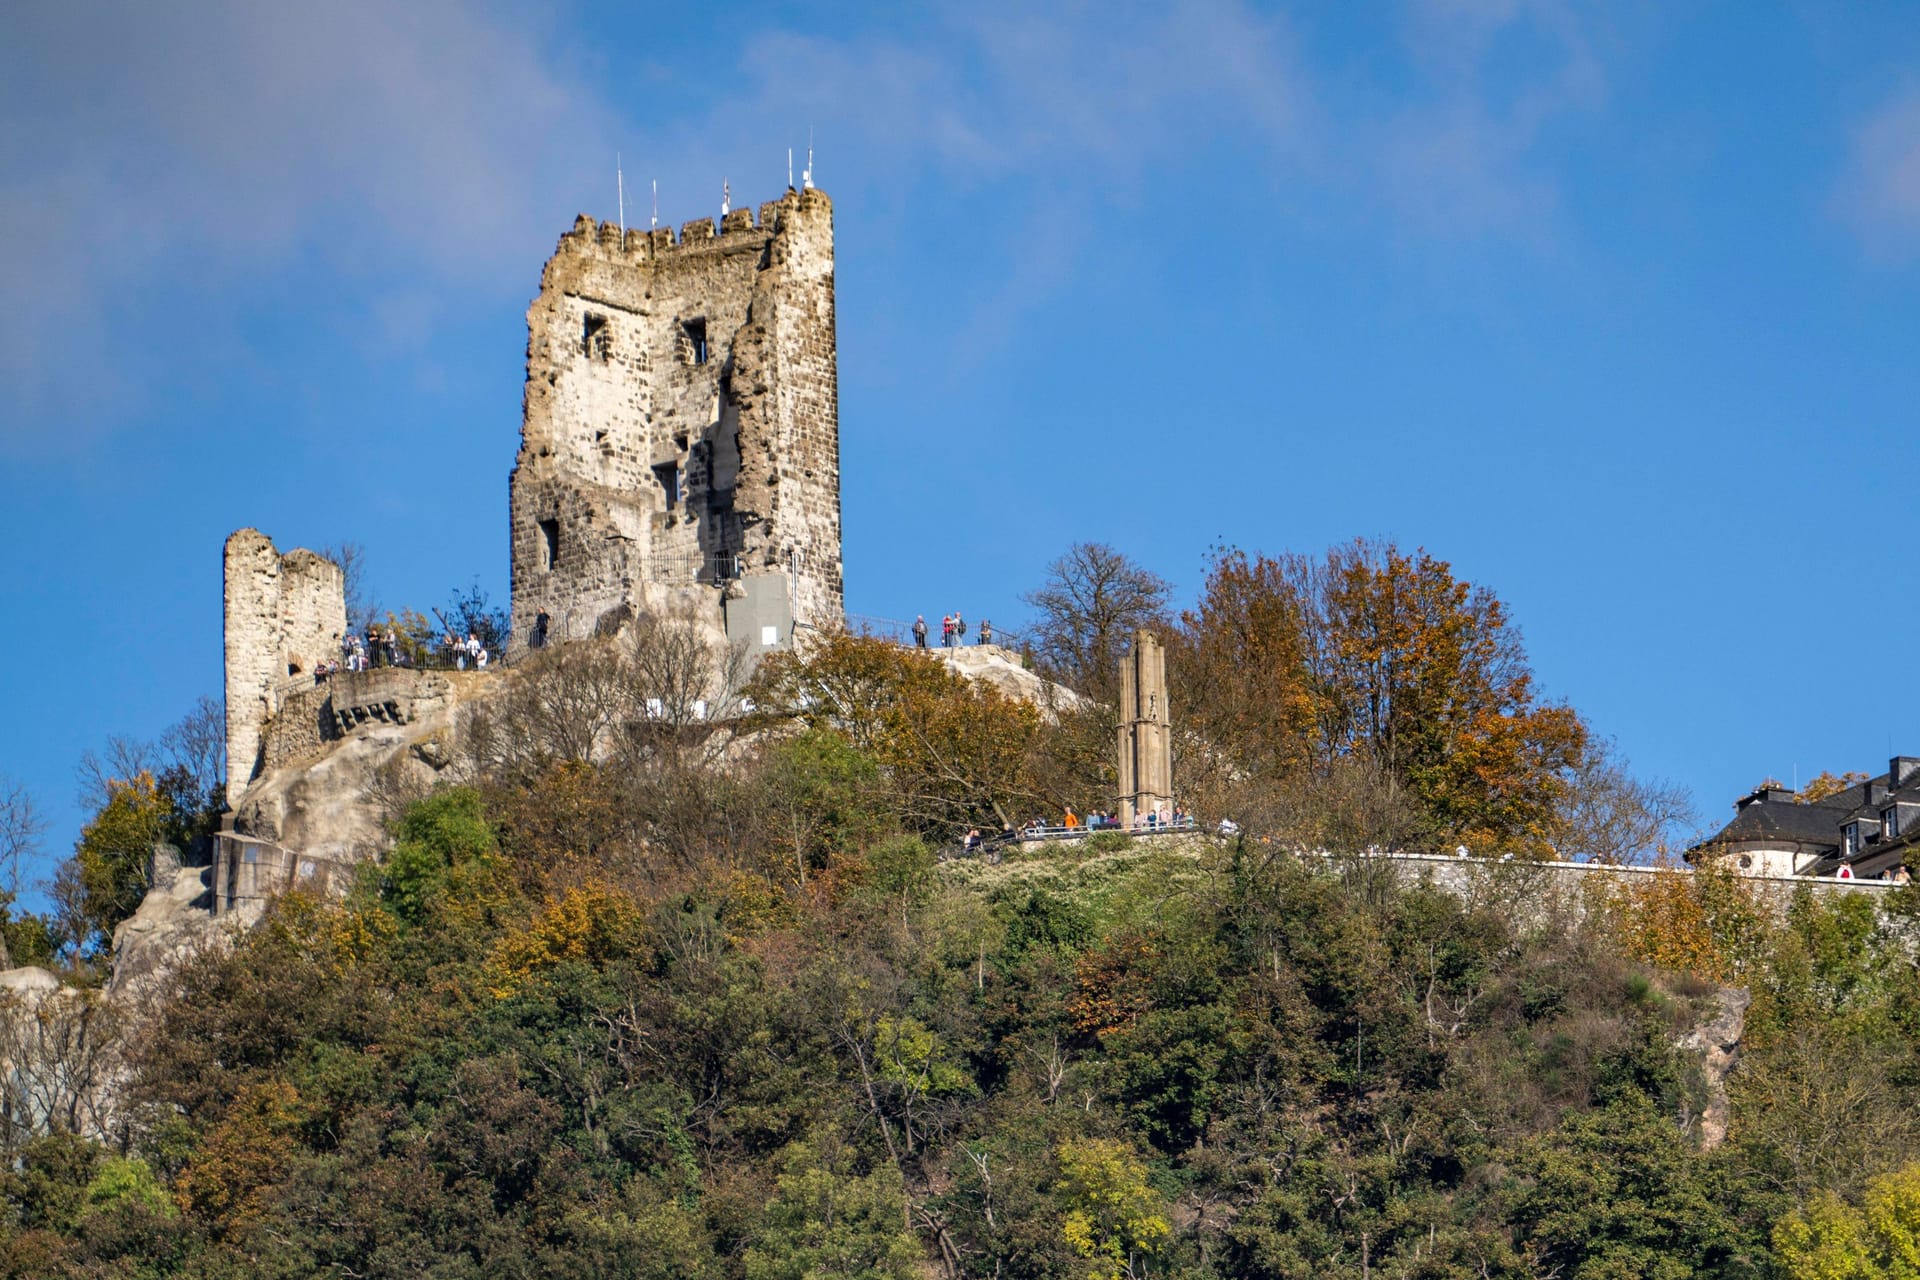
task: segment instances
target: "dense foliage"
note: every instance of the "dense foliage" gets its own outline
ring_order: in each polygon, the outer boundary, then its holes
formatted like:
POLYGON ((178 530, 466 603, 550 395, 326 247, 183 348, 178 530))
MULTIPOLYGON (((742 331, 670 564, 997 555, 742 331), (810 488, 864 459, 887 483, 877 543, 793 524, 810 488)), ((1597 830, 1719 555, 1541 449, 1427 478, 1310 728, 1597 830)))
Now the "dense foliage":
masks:
MULTIPOLYGON (((1920 1226, 1920 1068, 1910 890, 1882 917, 1867 898, 1767 902, 1734 876, 1639 875, 1566 902, 1526 859, 1483 866, 1446 891, 1363 854, 1398 831, 1527 852, 1564 829, 1587 738, 1571 711, 1540 702, 1500 605, 1427 557, 1360 545, 1316 562, 1222 555, 1200 604, 1174 632, 1185 771, 1206 814, 1239 813, 1251 834, 1134 841, 1111 831, 1047 855, 941 859, 958 831, 1102 802, 1113 709, 1098 698, 1037 707, 956 677, 933 657, 845 635, 763 662, 739 736, 714 735, 706 717, 733 686, 673 627, 644 619, 627 638, 532 657, 472 736, 472 782, 395 807, 392 852, 339 899, 284 896, 256 929, 189 962, 128 1064, 126 1128, 108 1145, 15 1123, 0 1184, 0 1277, 1203 1277, 1617 1277, 1902 1275, 1920 1226), (1702 1071, 1704 1028, 1739 1012, 1747 992, 1739 1065, 1723 1088, 1702 1071)), ((1040 661, 1091 662, 1162 599, 1156 581, 1105 555, 1061 562, 1062 618, 1040 661)), ((155 786, 112 784, 87 837, 108 869, 166 816, 155 786)), ((1625 849, 1658 824, 1626 785, 1581 821, 1618 826, 1625 849)))
MULTIPOLYGON (((526 784, 436 793, 400 819, 395 852, 342 902, 289 897, 230 953, 196 960, 136 1065, 137 1125, 123 1154, 58 1136, 24 1144, 1 1183, 1 1275, 913 1276, 925 1265, 954 1276, 1757 1276, 1819 1260, 1851 1247, 1882 1257, 1911 1198, 1889 1176, 1914 1156, 1913 966, 1853 899, 1770 915, 1731 881, 1703 886, 1676 877, 1570 917, 1514 909, 1539 898, 1525 868, 1493 874, 1463 899, 1362 860, 1315 866, 1259 843, 935 867, 857 747, 819 728, 726 775, 727 787, 800 791, 822 818, 773 858, 655 847, 645 798, 611 770, 569 762, 526 784), (1674 1045, 1717 997, 1706 975, 1743 978, 1756 994, 1732 1140, 1710 1153, 1698 1142, 1706 1092, 1695 1058, 1674 1045), (1855 1137, 1846 1118, 1800 1114, 1833 1073, 1869 1072, 1886 1125, 1855 1137)), ((760 816, 743 849, 789 824, 763 797, 727 803, 760 816)))

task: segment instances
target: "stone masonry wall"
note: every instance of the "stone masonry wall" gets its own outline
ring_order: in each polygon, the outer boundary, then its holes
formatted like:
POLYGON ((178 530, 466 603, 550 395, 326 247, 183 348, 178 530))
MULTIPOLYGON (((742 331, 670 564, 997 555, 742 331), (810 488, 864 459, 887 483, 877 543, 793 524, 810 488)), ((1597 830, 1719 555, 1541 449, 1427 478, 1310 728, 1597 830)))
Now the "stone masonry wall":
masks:
POLYGON ((264 773, 301 759, 317 755, 328 742, 339 736, 332 729, 331 691, 326 684, 297 689, 284 694, 270 719, 262 728, 259 752, 260 772, 264 773))
POLYGON ((228 794, 236 798, 261 769, 263 732, 285 698, 312 684, 312 673, 317 663, 337 657, 346 626, 343 573, 332 561, 302 548, 280 555, 266 534, 246 528, 228 537, 224 559, 224 611, 228 794))
POLYGON ((680 231, 628 231, 581 216, 545 267, 540 294, 530 308, 522 443, 510 485, 513 643, 522 646, 543 608, 556 639, 589 636, 610 614, 702 599, 716 622, 725 582, 743 573, 776 572, 790 577, 797 619, 819 625, 842 621, 842 600, 831 202, 822 191, 790 192, 781 200, 726 215, 717 234, 710 219, 691 222, 680 231))

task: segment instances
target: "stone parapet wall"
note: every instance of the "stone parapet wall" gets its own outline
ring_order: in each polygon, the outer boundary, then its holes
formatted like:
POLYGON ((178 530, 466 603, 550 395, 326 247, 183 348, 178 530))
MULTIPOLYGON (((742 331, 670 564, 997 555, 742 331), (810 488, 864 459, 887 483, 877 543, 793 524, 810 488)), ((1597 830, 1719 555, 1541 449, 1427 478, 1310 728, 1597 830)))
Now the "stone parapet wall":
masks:
MULTIPOLYGON (((1510 872, 1531 871, 1546 875, 1559 884, 1575 887, 1595 877, 1631 880, 1645 879, 1668 873, 1692 875, 1690 868, 1669 868, 1653 866, 1567 861, 1521 862, 1436 854, 1390 853, 1357 860, 1376 860, 1402 865, 1413 871, 1431 871, 1437 883, 1450 884, 1460 877, 1490 868, 1503 868, 1510 872)), ((1801 887, 1821 893, 1880 895, 1899 887, 1891 882, 1780 875, 1742 875, 1740 880, 1784 901, 1801 887)))
MULTIPOLYGON (((408 668, 377 668, 362 672, 339 672, 320 682, 282 695, 276 712, 262 729, 262 773, 318 755, 326 746, 370 725, 409 725, 423 713, 444 705, 450 688, 448 675, 408 668)), ((475 673, 474 678, 486 679, 485 673, 475 673)))
MULTIPOLYGON (((1584 862, 1524 862, 1433 854, 1397 853, 1362 856, 1323 856, 1325 864, 1358 873, 1375 866, 1400 874, 1429 879, 1434 885, 1468 901, 1485 903, 1507 912, 1537 919, 1555 911, 1581 915, 1593 905, 1597 893, 1648 881, 1661 874, 1694 875, 1690 868, 1665 868, 1584 862)), ((1768 908, 1783 912, 1797 892, 1806 891, 1820 897, 1864 894, 1879 903, 1900 886, 1889 882, 1743 874, 1739 878, 1768 908)))
POLYGON ((313 756, 338 735, 333 729, 330 690, 324 684, 292 692, 281 699, 277 711, 262 729, 260 753, 262 774, 295 761, 313 756))

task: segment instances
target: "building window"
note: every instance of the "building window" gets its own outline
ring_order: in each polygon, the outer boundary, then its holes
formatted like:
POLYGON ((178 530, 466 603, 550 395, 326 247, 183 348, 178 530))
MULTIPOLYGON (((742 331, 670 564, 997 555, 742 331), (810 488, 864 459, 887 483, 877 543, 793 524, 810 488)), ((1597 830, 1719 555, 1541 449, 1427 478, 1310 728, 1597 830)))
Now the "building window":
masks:
POLYGON ((1899 812, 1897 806, 1883 812, 1884 831, 1887 839, 1893 839, 1900 834, 1899 812))
POLYGON ((1857 823, 1850 823, 1844 827, 1844 855, 1850 856, 1857 852, 1859 828, 1857 823))
POLYGON ((541 567, 543 571, 551 571, 557 563, 559 550, 559 528, 557 520, 547 519, 538 522, 541 539, 542 562, 541 567))
POLYGON ((669 462, 655 466, 653 470, 665 496, 666 506, 670 509, 677 505, 680 499, 680 490, 679 469, 676 463, 669 462))
POLYGON ((588 312, 584 320, 583 339, 583 351, 589 358, 602 361, 608 360, 610 353, 610 328, 607 316, 588 312))
POLYGON ((684 363, 691 365, 702 365, 708 362, 709 350, 705 318, 695 318, 681 322, 681 356, 684 363))

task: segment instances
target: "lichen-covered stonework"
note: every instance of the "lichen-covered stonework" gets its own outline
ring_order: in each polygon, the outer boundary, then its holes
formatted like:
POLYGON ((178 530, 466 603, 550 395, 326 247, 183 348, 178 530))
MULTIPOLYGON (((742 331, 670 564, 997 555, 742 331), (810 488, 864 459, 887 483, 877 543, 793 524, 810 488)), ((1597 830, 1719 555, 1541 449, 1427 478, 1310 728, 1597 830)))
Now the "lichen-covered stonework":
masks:
POLYGON ((522 443, 510 482, 513 650, 525 646, 543 609, 554 640, 585 637, 636 611, 692 606, 717 620, 730 582, 774 574, 786 579, 793 622, 823 627, 843 622, 832 209, 825 193, 809 189, 749 210, 687 224, 676 238, 670 230, 628 231, 581 216, 546 265, 540 293, 530 308, 522 443))

